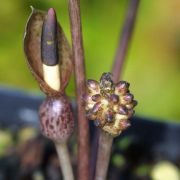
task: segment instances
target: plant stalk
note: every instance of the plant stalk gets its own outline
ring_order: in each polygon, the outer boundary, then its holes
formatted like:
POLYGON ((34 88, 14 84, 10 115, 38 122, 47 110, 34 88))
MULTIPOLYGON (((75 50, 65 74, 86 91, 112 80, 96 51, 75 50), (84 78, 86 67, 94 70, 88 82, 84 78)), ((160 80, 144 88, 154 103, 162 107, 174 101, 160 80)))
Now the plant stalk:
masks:
POLYGON ((69 11, 71 26, 72 45, 75 68, 75 72, 76 92, 77 97, 78 125, 78 180, 88 180, 89 178, 89 124, 86 118, 85 107, 85 103, 83 103, 83 98, 86 93, 86 87, 85 70, 84 57, 84 53, 82 35, 81 19, 80 12, 80 4, 79 0, 69 0, 69 11))
POLYGON ((61 168, 63 176, 63 179, 66 180, 74 180, 74 177, 71 163, 69 154, 68 150, 67 145, 66 143, 59 143, 55 142, 55 145, 58 156, 60 163, 61 168))
POLYGON ((113 77, 113 78, 115 82, 119 81, 120 77, 122 73, 122 69, 129 47, 135 24, 138 10, 140 0, 131 0, 130 3, 127 14, 125 22, 123 28, 120 38, 117 50, 115 57, 115 58, 112 69, 113 77))
MULTIPOLYGON (((138 8, 138 7, 140 0, 130 0, 130 4, 128 9, 126 18, 121 35, 115 58, 112 69, 113 78, 114 82, 118 82, 119 79, 122 72, 122 69, 125 59, 128 49, 132 35, 137 14, 138 8)), ((102 131, 100 133, 98 149, 98 154, 97 158, 96 167, 95 180, 105 180, 107 175, 109 162, 110 160, 112 143, 114 138, 112 136, 108 135, 102 131)))
POLYGON ((90 158, 91 156, 90 163, 90 180, 94 180, 95 175, 96 163, 98 151, 98 144, 99 140, 100 130, 101 129, 97 128, 93 130, 95 131, 93 136, 92 139, 90 153, 91 151, 90 158))
POLYGON ((103 131, 100 132, 99 143, 98 152, 97 156, 98 158, 96 166, 96 169, 95 180, 104 180, 106 179, 108 167, 110 159, 112 143, 113 143, 113 139, 112 136, 111 136, 103 131))

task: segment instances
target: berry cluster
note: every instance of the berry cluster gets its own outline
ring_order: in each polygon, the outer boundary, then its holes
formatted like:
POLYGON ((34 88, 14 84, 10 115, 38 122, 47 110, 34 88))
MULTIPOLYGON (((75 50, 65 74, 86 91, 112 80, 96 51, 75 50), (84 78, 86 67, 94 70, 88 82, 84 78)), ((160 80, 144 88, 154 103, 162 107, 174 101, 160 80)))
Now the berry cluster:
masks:
POLYGON ((117 136, 125 129, 130 125, 129 120, 129 119, 134 113, 134 108, 137 104, 137 101, 134 100, 134 96, 130 93, 129 88, 129 83, 125 81, 121 81, 115 84, 112 79, 110 73, 103 73, 100 80, 100 83, 94 80, 88 80, 87 83, 87 94, 85 98, 86 105, 86 109, 87 117, 90 119, 95 121, 95 125, 102 128, 105 132, 107 132, 113 136, 117 136))

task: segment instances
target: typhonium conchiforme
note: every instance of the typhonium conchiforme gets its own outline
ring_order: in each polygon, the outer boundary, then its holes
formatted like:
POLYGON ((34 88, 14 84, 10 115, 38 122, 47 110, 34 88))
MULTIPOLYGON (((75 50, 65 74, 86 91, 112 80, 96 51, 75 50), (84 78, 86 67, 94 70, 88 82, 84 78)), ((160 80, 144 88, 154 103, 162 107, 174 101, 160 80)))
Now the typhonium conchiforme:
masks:
MULTIPOLYGON (((24 41, 24 48, 27 59, 27 62, 30 70, 37 81, 41 89, 47 96, 46 100, 43 103, 40 109, 40 121, 43 120, 42 124, 41 122, 43 133, 49 138, 51 138, 51 134, 56 131, 60 135, 56 135, 52 134, 52 138, 55 141, 56 137, 59 142, 58 137, 63 140, 61 137, 61 132, 64 133, 66 126, 69 135, 71 134, 73 129, 74 123, 69 120, 72 118, 72 113, 70 109, 69 101, 65 95, 65 89, 69 81, 73 67, 72 56, 70 47, 62 29, 58 23, 57 26, 57 34, 55 34, 57 41, 57 56, 58 60, 57 61, 59 66, 60 72, 60 77, 59 75, 60 83, 60 89, 58 90, 53 89, 45 80, 44 77, 43 66, 42 51, 49 51, 46 49, 42 49, 42 39, 47 37, 45 35, 42 37, 42 30, 44 20, 47 19, 47 12, 36 10, 33 8, 27 24, 26 29, 24 41), (62 121, 66 121, 66 118, 63 118, 55 123, 53 119, 58 118, 55 116, 61 117, 61 111, 55 112, 56 108, 65 108, 66 105, 67 111, 62 109, 62 114, 64 117, 66 112, 68 117, 66 122, 62 122, 64 127, 60 128, 62 121), (48 132, 44 129, 49 128, 48 132), (47 105, 49 109, 47 109, 47 105), (62 102, 62 107, 61 105, 62 102), (46 123, 45 121, 46 118, 46 123)), ((51 52, 47 53, 48 56, 51 52)), ((54 81, 52 78, 52 83, 54 81)), ((62 137, 64 136, 62 133, 62 137)))
POLYGON ((66 38, 61 27, 57 22, 55 10, 51 8, 47 12, 36 10, 32 7, 32 12, 27 23, 24 41, 24 50, 26 55, 29 68, 35 78, 39 84, 41 90, 46 94, 46 98, 40 107, 39 112, 40 120, 40 124, 42 132, 45 136, 54 141, 57 149, 58 154, 60 159, 62 171, 64 178, 70 180, 74 179, 67 150, 66 143, 73 131, 74 127, 74 123, 72 111, 71 106, 69 100, 65 94, 65 89, 69 81, 73 67, 73 64, 71 50, 66 38))

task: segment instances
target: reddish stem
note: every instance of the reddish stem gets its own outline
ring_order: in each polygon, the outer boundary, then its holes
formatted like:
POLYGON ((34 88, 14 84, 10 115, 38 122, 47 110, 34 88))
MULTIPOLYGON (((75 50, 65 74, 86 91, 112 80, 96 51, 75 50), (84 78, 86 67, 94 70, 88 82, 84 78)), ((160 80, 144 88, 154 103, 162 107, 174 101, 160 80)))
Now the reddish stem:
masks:
POLYGON ((78 180, 88 180, 89 178, 89 125, 87 119, 86 121, 85 109, 85 105, 82 101, 84 94, 85 96, 86 90, 85 70, 84 59, 84 52, 83 48, 82 31, 81 23, 80 10, 80 4, 79 0, 69 0, 69 11, 71 26, 72 45, 73 47, 73 54, 75 65, 75 74, 76 88, 78 111, 78 180))
MULTIPOLYGON (((120 78, 122 71, 122 69, 125 59, 128 49, 132 35, 136 18, 137 17, 138 7, 140 0, 130 0, 130 4, 128 9, 127 14, 123 28, 120 38, 119 43, 114 61, 112 69, 113 78, 114 82, 118 82, 120 78)), ((101 156, 97 158, 97 164, 96 171, 101 168, 104 169, 104 172, 100 173, 102 175, 103 173, 104 177, 102 178, 105 178, 107 172, 106 171, 107 166, 109 163, 109 159, 111 158, 107 156, 108 152, 110 157, 110 152, 112 142, 111 138, 107 137, 105 137, 106 135, 101 132, 100 135, 95 130, 95 138, 99 139, 99 144, 99 148, 96 144, 93 148, 96 148, 96 150, 92 150, 97 153, 98 151, 98 157, 99 155, 101 156), (99 136, 101 136, 101 138, 107 139, 102 142, 108 144, 109 147, 107 148, 106 146, 107 153, 107 155, 104 148, 101 147, 103 147, 102 143, 99 138, 99 136), (103 157, 107 160, 103 161, 102 162, 103 157), (103 155, 106 154, 106 156, 103 155)), ((95 169, 95 165, 92 164, 91 167, 92 168, 91 172, 94 174, 95 169)), ((98 178, 98 176, 96 173, 96 178, 98 178)), ((95 163, 94 161, 91 163, 95 163)), ((98 142, 98 141, 94 141, 97 142, 98 142)))
POLYGON ((112 71, 113 75, 113 78, 115 82, 118 82, 122 72, 122 69, 128 49, 132 35, 136 18, 137 17, 137 13, 138 7, 140 0, 131 0, 130 3, 126 18, 122 32, 120 38, 119 43, 116 54, 115 59, 113 65, 112 71))

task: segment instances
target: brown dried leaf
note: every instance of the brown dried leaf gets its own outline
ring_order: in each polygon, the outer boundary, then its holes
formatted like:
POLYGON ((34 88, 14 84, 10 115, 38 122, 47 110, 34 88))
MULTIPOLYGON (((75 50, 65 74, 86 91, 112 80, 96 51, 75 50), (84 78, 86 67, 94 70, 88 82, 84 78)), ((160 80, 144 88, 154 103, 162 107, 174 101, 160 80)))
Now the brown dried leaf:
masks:
POLYGON ((61 88, 60 92, 56 91, 50 87, 46 83, 43 78, 43 73, 41 55, 41 35, 43 22, 46 17, 47 13, 39 10, 36 10, 32 8, 32 12, 27 23, 24 40, 24 49, 29 67, 32 73, 38 82, 43 92, 49 95, 59 95, 60 93, 64 93, 64 90, 68 83, 73 69, 73 65, 71 49, 60 25, 58 23, 58 49, 59 61, 61 76, 61 88))

